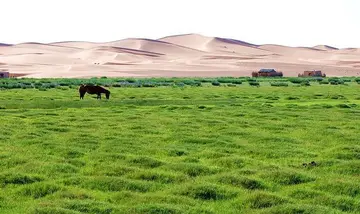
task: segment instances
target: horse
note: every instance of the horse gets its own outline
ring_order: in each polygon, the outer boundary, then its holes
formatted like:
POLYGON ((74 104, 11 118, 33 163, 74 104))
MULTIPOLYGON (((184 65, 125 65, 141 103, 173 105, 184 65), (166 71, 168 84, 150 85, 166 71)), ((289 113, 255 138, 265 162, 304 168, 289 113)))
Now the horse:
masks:
POLYGON ((101 99, 101 93, 104 93, 106 95, 106 99, 109 99, 110 95, 110 91, 100 86, 96 85, 97 86, 91 85, 87 85, 81 84, 79 88, 80 99, 83 99, 85 94, 87 93, 90 94, 97 94, 97 99, 101 99))

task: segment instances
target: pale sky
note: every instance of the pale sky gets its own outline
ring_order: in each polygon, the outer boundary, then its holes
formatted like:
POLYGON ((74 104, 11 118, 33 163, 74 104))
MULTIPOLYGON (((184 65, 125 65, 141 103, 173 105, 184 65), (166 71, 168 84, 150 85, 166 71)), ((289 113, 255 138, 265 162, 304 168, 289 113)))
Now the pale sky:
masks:
POLYGON ((312 46, 323 44, 340 48, 355 47, 360 47, 360 0, 205 0, 0 0, 0 43, 42 42, 73 41, 81 41, 104 42, 130 38, 143 38, 156 39, 170 35, 196 33, 204 35, 237 39, 256 44, 276 44, 292 46, 312 46))

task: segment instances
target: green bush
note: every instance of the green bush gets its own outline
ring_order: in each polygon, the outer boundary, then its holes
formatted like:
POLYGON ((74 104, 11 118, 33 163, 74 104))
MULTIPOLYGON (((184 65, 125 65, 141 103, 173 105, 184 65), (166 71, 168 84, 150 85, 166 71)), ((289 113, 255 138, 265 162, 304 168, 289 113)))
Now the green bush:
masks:
POLYGON ((305 79, 297 78, 292 78, 288 79, 291 83, 298 84, 302 83, 304 80, 305 79))
POLYGON ((254 82, 258 81, 254 78, 250 78, 246 79, 248 82, 254 82))
POLYGON ((310 82, 308 81, 304 81, 300 84, 303 86, 311 86, 310 82))
POLYGON ((220 83, 227 83, 238 84, 242 84, 242 80, 233 78, 219 78, 215 81, 218 81, 220 83))
POLYGON ((329 78, 329 81, 331 85, 337 85, 344 84, 344 81, 342 79, 335 77, 331 77, 333 78, 329 78))
POLYGON ((260 86, 260 84, 261 83, 257 82, 250 81, 249 84, 251 86, 260 86))
POLYGON ((221 84, 221 83, 217 81, 213 81, 212 84, 214 86, 220 86, 221 84))
POLYGON ((288 85, 288 83, 286 82, 271 82, 270 84, 271 86, 280 87, 287 87, 288 85))
POLYGON ((325 80, 321 81, 320 80, 319 84, 329 84, 329 81, 325 80))

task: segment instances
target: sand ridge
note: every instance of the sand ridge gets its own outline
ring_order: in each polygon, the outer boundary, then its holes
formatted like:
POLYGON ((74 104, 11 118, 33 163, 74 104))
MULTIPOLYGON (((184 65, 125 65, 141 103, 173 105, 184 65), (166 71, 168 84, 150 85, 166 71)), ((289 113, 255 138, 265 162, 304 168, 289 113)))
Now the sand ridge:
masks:
POLYGON ((17 74, 25 74, 25 77, 43 78, 48 77, 61 77, 65 78, 82 77, 95 77, 106 76, 111 77, 132 76, 137 77, 170 76, 178 77, 189 76, 250 76, 251 72, 263 68, 273 68, 283 72, 285 76, 295 76, 305 70, 320 69, 329 76, 360 76, 360 49, 356 48, 340 49, 326 45, 320 45, 312 47, 290 47, 273 44, 257 45, 234 39, 204 36, 199 34, 186 34, 164 37, 156 40, 143 38, 133 38, 101 43, 82 41, 68 41, 45 44, 32 42, 17 44, 0 44, 0 70, 5 70, 17 74))

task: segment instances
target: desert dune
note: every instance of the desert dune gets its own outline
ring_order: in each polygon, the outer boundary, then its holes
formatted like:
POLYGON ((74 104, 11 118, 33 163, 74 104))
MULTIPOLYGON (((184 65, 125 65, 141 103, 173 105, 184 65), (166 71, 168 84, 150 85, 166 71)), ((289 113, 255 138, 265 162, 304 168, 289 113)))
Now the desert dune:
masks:
POLYGON ((175 77, 250 76, 252 72, 264 68, 273 68, 284 73, 284 76, 296 76, 306 70, 321 70, 329 76, 360 76, 360 48, 354 48, 340 49, 326 45, 320 45, 312 47, 291 47, 274 44, 253 44, 238 40, 226 38, 210 37, 197 34, 186 34, 165 37, 155 40, 143 38, 131 38, 101 43, 82 41, 68 41, 45 44, 32 42, 17 44, 0 44, 0 70, 33 78, 53 78, 60 77, 64 78, 97 77, 105 76, 112 77, 151 77, 158 76, 175 77))

